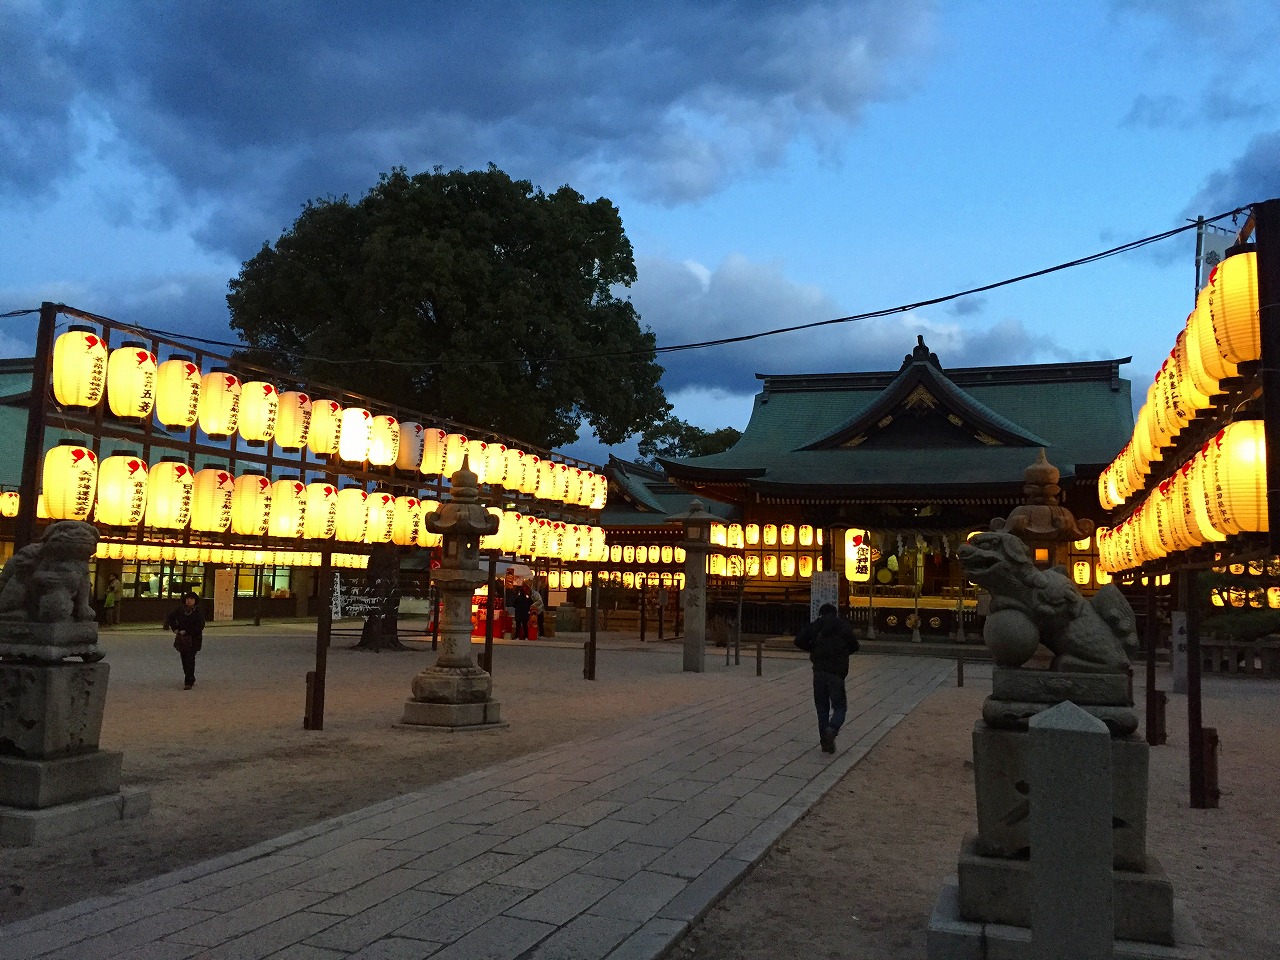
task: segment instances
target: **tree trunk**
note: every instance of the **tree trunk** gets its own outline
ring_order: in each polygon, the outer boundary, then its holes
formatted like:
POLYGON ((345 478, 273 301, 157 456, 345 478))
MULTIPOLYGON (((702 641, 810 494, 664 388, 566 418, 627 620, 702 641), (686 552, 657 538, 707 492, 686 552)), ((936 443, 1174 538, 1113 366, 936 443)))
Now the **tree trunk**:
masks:
POLYGON ((376 600, 376 611, 366 615, 360 640, 355 648, 378 651, 408 649, 398 640, 399 568, 399 555, 394 545, 384 544, 375 547, 370 555, 366 576, 367 587, 371 599, 376 600))

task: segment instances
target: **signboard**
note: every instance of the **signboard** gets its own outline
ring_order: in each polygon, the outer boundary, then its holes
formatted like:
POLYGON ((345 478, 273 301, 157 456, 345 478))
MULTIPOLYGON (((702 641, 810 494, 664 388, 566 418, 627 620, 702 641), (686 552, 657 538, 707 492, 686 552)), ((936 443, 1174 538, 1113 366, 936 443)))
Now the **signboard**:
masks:
POLYGON ((234 618, 234 604, 237 576, 237 569, 222 567, 214 571, 213 621, 226 621, 234 618))
POLYGON ((1227 249, 1235 243, 1236 233, 1211 224, 1200 224, 1197 231, 1197 291, 1205 286, 1213 269, 1224 259, 1227 249))
POLYGON ((1172 692, 1182 694, 1187 693, 1188 648, 1186 615, 1185 611, 1171 611, 1172 692))
POLYGON ((331 611, 334 619, 349 618, 362 618, 381 615, 390 607, 397 605, 398 601, 397 597, 379 597, 374 586, 363 576, 349 574, 345 577, 337 570, 333 574, 334 579, 331 597, 331 611))
POLYGON ((811 600, 811 606, 810 617, 811 621, 817 619, 819 608, 824 604, 830 603, 838 608, 839 604, 839 585, 840 575, 838 571, 822 571, 813 573, 810 586, 811 600))

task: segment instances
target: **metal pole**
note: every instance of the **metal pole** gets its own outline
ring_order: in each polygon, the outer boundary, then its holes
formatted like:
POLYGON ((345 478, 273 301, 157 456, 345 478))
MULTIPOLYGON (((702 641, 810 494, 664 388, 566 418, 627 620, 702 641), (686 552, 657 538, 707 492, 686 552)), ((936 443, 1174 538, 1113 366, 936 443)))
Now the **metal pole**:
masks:
POLYGON ((1198 573, 1191 569, 1187 572, 1188 584, 1187 627, 1187 705, 1190 803, 1190 807, 1203 809, 1209 806, 1206 789, 1205 774, 1204 738, 1202 722, 1201 675, 1202 668, 1200 644, 1201 598, 1198 573))
POLYGON ((1146 737, 1148 744, 1153 744, 1157 738, 1159 723, 1156 717, 1156 712, 1159 708, 1156 686, 1156 669, 1155 664, 1158 635, 1157 625, 1156 578, 1151 576, 1148 581, 1146 596, 1146 622, 1145 638, 1147 654, 1145 678, 1146 714, 1146 737))
POLYGON ((488 574, 486 604, 483 662, 483 669, 492 676, 493 638, 493 607, 497 553, 493 551, 488 551, 488 574))
POLYGON ((589 638, 587 642, 586 660, 584 674, 585 679, 594 681, 596 677, 597 623, 597 613, 599 601, 598 576, 593 575, 590 590, 591 603, 589 615, 589 638))
POLYGON ((327 652, 330 645, 332 625, 332 555, 330 550, 322 550, 318 573, 319 582, 314 680, 308 705, 309 711, 304 717, 304 730, 323 730, 327 665, 327 652))
MULTIPOLYGON (((1255 224, 1256 254, 1261 344, 1261 366, 1260 375, 1263 397, 1264 435, 1268 450, 1280 450, 1280 199, 1273 199, 1253 205, 1252 214, 1255 224)), ((1271 456, 1266 461, 1270 554, 1280 553, 1280 456, 1271 456)))
POLYGON ((641 585, 639 593, 639 629, 641 642, 646 642, 646 623, 647 589, 647 581, 641 585))
POLYGON ((20 484, 19 510, 15 522, 15 552, 35 540, 37 502, 40 490, 39 475, 47 417, 48 395, 52 372, 52 361, 57 305, 45 301, 41 304, 29 402, 20 484))
POLYGON ((255 597, 254 614, 254 626, 260 626, 262 617, 262 577, 263 569, 261 565, 257 565, 254 571, 254 593, 255 597))
POLYGON ((734 665, 740 665, 742 624, 742 616, 743 596, 745 589, 745 576, 739 578, 739 585, 737 601, 737 617, 735 625, 734 650, 734 665))

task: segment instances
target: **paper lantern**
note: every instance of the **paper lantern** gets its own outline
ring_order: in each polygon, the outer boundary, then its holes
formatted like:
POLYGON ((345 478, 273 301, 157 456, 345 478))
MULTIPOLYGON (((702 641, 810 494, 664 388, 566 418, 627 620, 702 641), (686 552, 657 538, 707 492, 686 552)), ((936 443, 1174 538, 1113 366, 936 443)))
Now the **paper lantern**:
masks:
POLYGON ((844 549, 845 561, 845 578, 850 581, 860 583, 868 582, 871 577, 871 548, 867 530, 850 528, 845 531, 844 549))
POLYGON ((778 557, 773 554, 768 554, 763 557, 764 573, 766 577, 773 578, 777 576, 778 564, 778 557))
POLYGON ((568 466, 566 472, 566 482, 563 500, 566 504, 579 505, 581 501, 584 478, 584 471, 576 467, 568 466))
POLYGON ((208 466, 197 472, 194 478, 191 517, 190 522, 192 530, 200 532, 223 533, 231 522, 232 502, 236 479, 226 468, 219 466, 208 466))
POLYGON ((507 447, 503 444, 493 440, 487 444, 485 454, 486 461, 485 472, 485 483, 493 486, 504 484, 507 447))
POLYGON ((781 557, 781 576, 785 578, 791 578, 795 576, 796 564, 796 556, 787 554, 781 557))
POLYGON ((424 475, 433 476, 443 475, 445 462, 447 433, 442 429, 432 427, 424 429, 422 457, 418 470, 424 475))
POLYGON ((279 394, 275 438, 276 444, 283 450, 292 452, 301 450, 307 443, 309 435, 312 416, 312 402, 308 394, 297 391, 284 391, 279 394))
POLYGON ((238 424, 241 398, 241 385, 237 377, 220 367, 202 377, 198 407, 198 421, 200 429, 212 439, 223 440, 235 432, 238 424))
POLYGON ((536 496, 539 482, 542 475, 541 458, 535 455, 526 453, 523 459, 524 470, 518 492, 531 496, 536 496))
POLYGON ((147 526, 165 529, 185 529, 189 522, 194 489, 194 470, 179 457, 165 457, 151 469, 149 475, 145 521, 147 526))
POLYGON ((363 488, 356 486, 347 486, 338 491, 337 515, 335 535, 338 540, 349 542, 364 542, 368 517, 366 506, 368 495, 363 488))
MULTIPOLYGON (((0 516, 8 518, 16 517, 19 510, 20 502, 19 493, 12 491, 0 492, 0 516)), ((92 500, 92 494, 90 494, 88 499, 92 500)))
POLYGON ((365 501, 366 515, 365 542, 371 544, 391 542, 394 529, 395 511, 395 496, 387 491, 379 490, 368 496, 365 501))
POLYGON ((305 532, 306 497, 307 487, 296 477, 287 477, 276 480, 271 486, 271 498, 269 511, 268 532, 270 536, 293 539, 301 538, 305 532))
POLYGON ((403 471, 418 470, 423 458, 424 449, 425 429, 422 424, 415 422, 400 422, 399 427, 399 445, 396 460, 397 469, 403 471))
POLYGON ((200 369, 188 355, 174 355, 157 366, 155 416, 165 426, 177 428, 189 428, 197 422, 201 382, 200 369))
POLYGON ((391 540, 396 544, 403 546, 415 546, 420 536, 422 521, 421 501, 415 496, 398 496, 395 501, 394 521, 391 540))
POLYGON ((1208 469, 1206 479, 1208 514, 1211 523, 1220 534, 1231 535, 1243 532, 1266 532, 1268 528, 1266 478, 1266 452, 1262 420, 1248 420, 1231 423, 1206 445, 1208 469))
POLYGON ((556 463, 549 460, 541 460, 538 465, 536 486, 534 494, 538 499, 549 500, 554 498, 556 479, 556 463))
MULTIPOLYGON (((798 558, 798 574, 800 578, 805 579, 812 578, 814 558, 808 555, 803 555, 798 558)), ((741 557, 732 557, 731 562, 736 561, 739 565, 741 562, 741 557)), ((740 570, 735 569, 734 575, 740 575, 740 570)))
POLYGON ((469 439, 466 445, 466 455, 469 467, 476 475, 478 483, 483 484, 487 483, 487 443, 477 439, 469 439))
POLYGON ((422 520, 419 530, 418 547, 429 548, 439 546, 442 541, 442 535, 428 530, 428 521, 432 514, 436 513, 440 506, 439 502, 431 499, 420 499, 419 504, 422 520))
POLYGON ((592 499, 589 505, 590 509, 595 510, 602 510, 605 506, 607 501, 608 487, 608 480, 606 476, 602 474, 597 474, 595 480, 595 487, 592 499))
POLYGON ((109 408, 115 416, 125 419, 140 420, 150 416, 155 403, 157 371, 156 358, 141 340, 127 340, 109 354, 107 366, 107 392, 109 408))
POLYGON ((451 433, 446 436, 445 445, 444 468, 444 475, 451 478, 461 467, 466 453, 468 439, 464 434, 451 433))
POLYGON ((56 520, 87 520, 94 504, 98 473, 97 457, 91 450, 72 441, 62 441, 46 453, 43 461, 41 498, 48 516, 56 520))
POLYGON ((341 425, 338 448, 338 455, 341 460, 351 463, 364 463, 368 457, 372 415, 367 409, 356 407, 349 407, 342 410, 341 425))
POLYGON ((238 425, 240 435, 252 446, 259 446, 264 444, 274 436, 278 419, 279 397, 277 389, 273 384, 263 381, 252 381, 243 383, 241 393, 241 406, 238 425))
POLYGON ((106 382, 107 347, 94 327, 83 325, 73 325, 55 340, 53 355, 53 383, 55 399, 63 406, 94 407, 102 400, 106 382))
POLYGON ((525 452, 515 447, 506 447, 503 454, 504 458, 502 484, 507 490, 518 491, 524 479, 525 461, 525 452))
POLYGON ((334 400, 315 400, 312 405, 312 413, 307 444, 311 451, 316 455, 327 456, 338 452, 342 425, 343 408, 334 400))
POLYGON ((1215 342, 1223 358, 1233 364, 1261 359, 1261 341, 1256 253, 1251 250, 1227 256, 1211 272, 1207 286, 1209 291, 1208 305, 1215 342))
POLYGON ((519 535, 521 523, 523 518, 519 512, 511 511, 504 511, 501 518, 501 523, 499 532, 500 538, 499 548, 505 553, 514 555, 519 543, 519 535))
POLYGON ((146 464, 136 452, 125 450, 118 450, 102 460, 99 469, 96 507, 94 513, 95 520, 107 525, 124 526, 136 525, 143 520, 147 501, 148 472, 146 464))
POLYGON ((684 564, 686 557, 686 551, 683 547, 677 546, 674 549, 674 559, 676 564, 684 564))
POLYGON ((1216 340, 1213 320, 1210 304, 1210 286, 1201 290, 1189 322, 1188 335, 1193 341, 1190 345, 1193 374, 1197 387, 1206 394, 1222 393, 1218 384, 1224 379, 1236 376, 1238 372, 1236 365, 1224 357, 1216 340))
POLYGON ((323 481, 307 483, 304 516, 304 536, 310 539, 329 539, 335 536, 338 499, 338 489, 331 483, 323 481))
POLYGON ((501 549, 501 537, 503 512, 501 509, 493 507, 487 507, 485 511, 498 520, 498 527, 493 534, 481 535, 479 543, 479 549, 483 551, 497 551, 501 549))
POLYGON ((235 478, 232 498, 231 529, 234 533, 244 536, 258 536, 267 533, 271 508, 271 483, 261 471, 249 470, 235 478))
POLYGON ((558 462, 555 466, 554 480, 549 499, 559 502, 566 502, 570 470, 569 465, 563 462, 558 462))
POLYGON ((759 524, 753 523, 745 524, 744 531, 745 541, 748 546, 754 546, 759 544, 760 540, 760 528, 759 524))
POLYGON ((778 530, 777 526, 773 524, 766 524, 763 528, 763 541, 766 546, 773 546, 777 544, 778 530))
POLYGON ((399 455, 400 427, 396 418, 388 415, 375 415, 370 422, 367 460, 370 464, 376 466, 389 466, 396 463, 399 455))

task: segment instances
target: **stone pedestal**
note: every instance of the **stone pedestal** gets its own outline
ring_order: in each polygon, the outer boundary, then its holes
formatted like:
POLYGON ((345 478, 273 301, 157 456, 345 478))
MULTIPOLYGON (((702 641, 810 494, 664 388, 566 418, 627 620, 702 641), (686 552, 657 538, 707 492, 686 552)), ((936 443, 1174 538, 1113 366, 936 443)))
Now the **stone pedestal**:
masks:
POLYGON ((1137 731, 1139 719, 1129 700, 1127 675, 1117 673, 1087 673, 996 667, 993 672, 993 692, 983 704, 983 719, 993 727, 1024 730, 1032 717, 1062 702, 1069 700, 1106 724, 1112 736, 1125 737, 1137 731))
POLYGON ((12 657, 44 662, 57 662, 66 657, 79 656, 89 661, 101 660, 103 656, 97 645, 97 622, 72 620, 57 622, 44 622, 0 620, 0 657, 12 657))
POLYGON ((140 816, 148 811, 150 802, 146 791, 120 790, 121 753, 98 749, 110 668, 106 663, 36 663, 0 661, 0 846, 22 846, 69 834, 127 817, 140 816))

